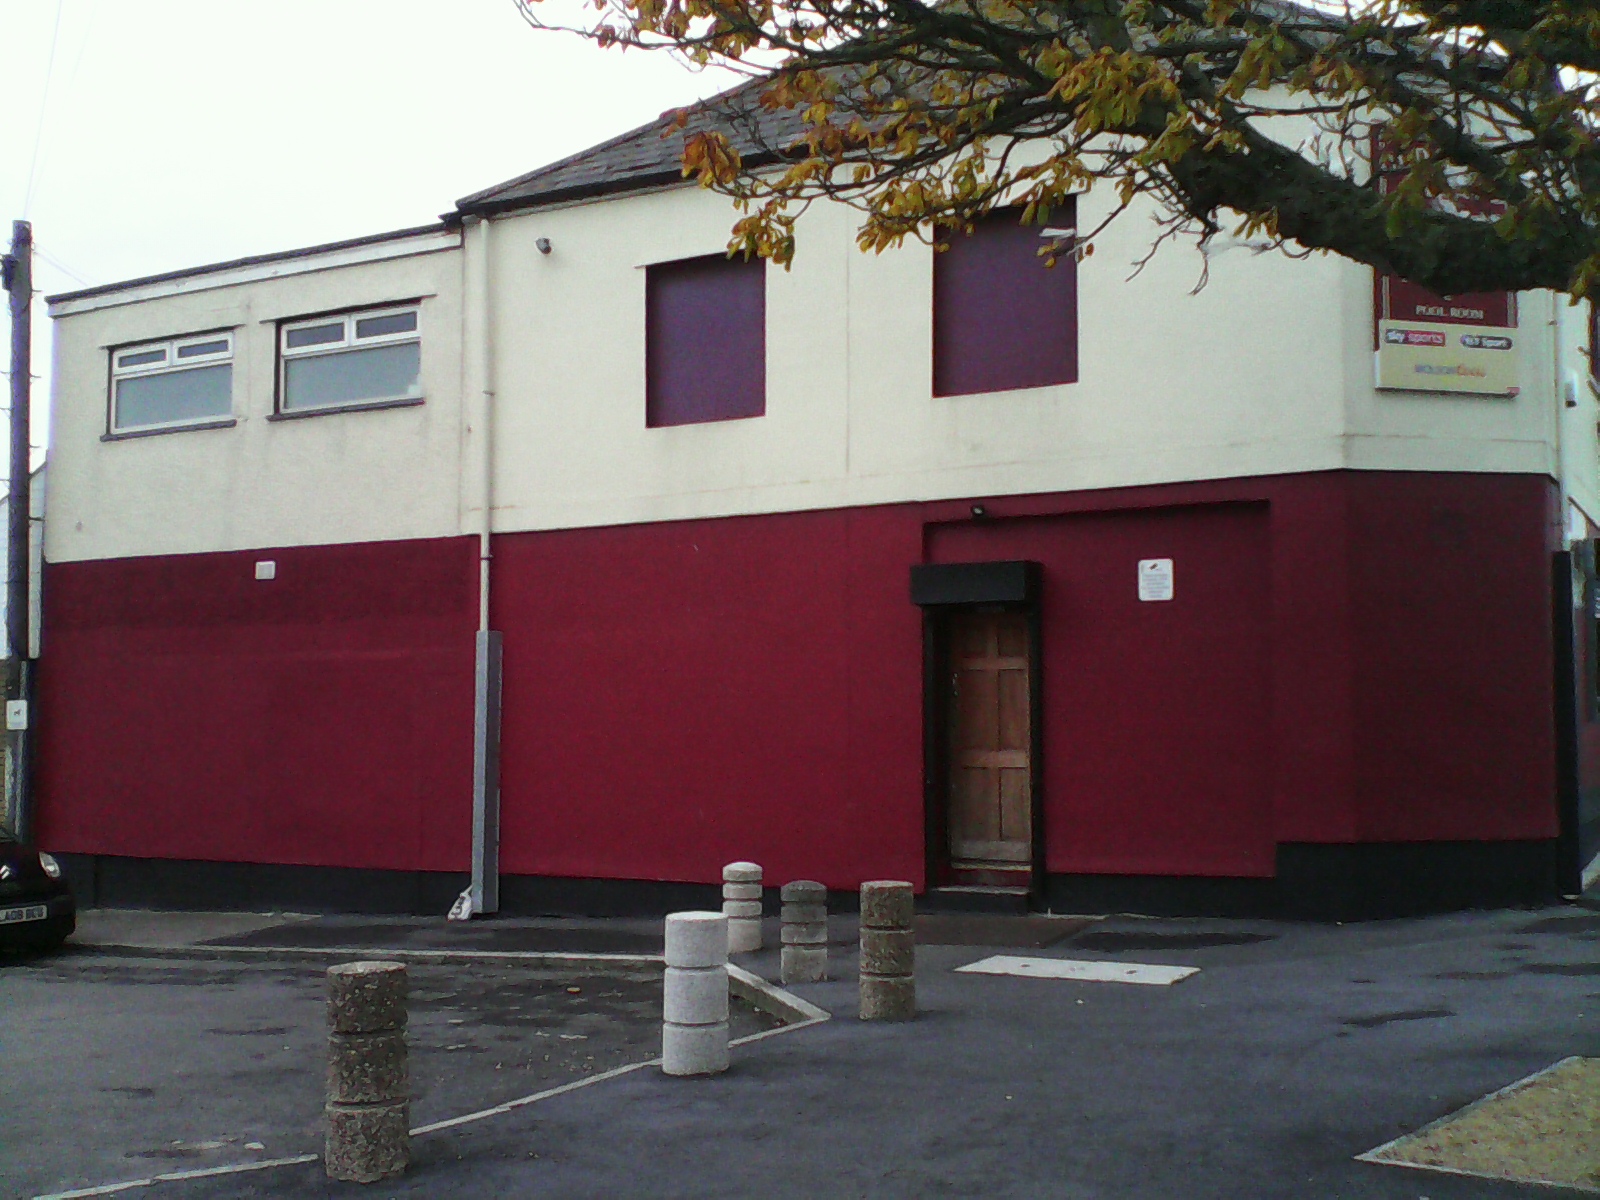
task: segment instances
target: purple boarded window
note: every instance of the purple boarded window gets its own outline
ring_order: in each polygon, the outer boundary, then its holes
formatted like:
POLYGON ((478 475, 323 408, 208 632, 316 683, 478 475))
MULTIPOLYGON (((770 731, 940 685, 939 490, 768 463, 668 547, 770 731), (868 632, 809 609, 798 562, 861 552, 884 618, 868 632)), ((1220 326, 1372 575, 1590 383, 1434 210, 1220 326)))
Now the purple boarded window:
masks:
POLYGON ((761 416, 765 410, 765 260, 729 259, 719 255, 648 266, 647 271, 647 370, 646 423, 650 428, 761 416))
POLYGON ((1070 383, 1077 380, 1077 323, 1076 262, 1066 254, 1051 268, 1037 252, 1049 243, 1042 231, 1072 228, 1076 222, 1072 204, 1053 212, 1047 225, 1020 225, 1020 209, 1001 210, 979 221, 971 235, 949 234, 950 249, 934 255, 933 394, 951 396, 1070 383))

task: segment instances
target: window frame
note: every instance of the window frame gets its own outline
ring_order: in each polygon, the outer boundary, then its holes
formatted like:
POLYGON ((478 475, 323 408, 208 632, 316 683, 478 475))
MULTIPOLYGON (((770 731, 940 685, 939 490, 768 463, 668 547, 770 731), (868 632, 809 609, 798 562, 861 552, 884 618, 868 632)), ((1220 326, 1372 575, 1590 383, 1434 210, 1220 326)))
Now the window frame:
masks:
POLYGON ((421 379, 422 305, 420 299, 336 310, 315 315, 282 319, 276 322, 274 412, 269 419, 280 420, 347 412, 420 405, 426 401, 421 379), (334 356, 376 347, 413 343, 419 346, 417 392, 336 403, 296 406, 289 404, 288 365, 295 360, 334 356), (360 336, 357 331, 358 323, 380 317, 411 314, 415 319, 413 328, 399 332, 360 336), (288 346, 289 337, 294 331, 343 323, 341 339, 299 347, 288 346))
POLYGON ((106 424, 104 438, 110 440, 186 430, 231 426, 237 423, 234 407, 232 368, 236 349, 236 327, 226 327, 154 340, 143 340, 108 347, 106 424), (188 418, 123 426, 117 420, 118 384, 125 380, 177 374, 225 364, 230 368, 227 411, 213 416, 188 418), (224 340, 226 349, 208 354, 179 358, 181 348, 224 340), (121 358, 156 351, 164 353, 161 362, 122 366, 121 358))

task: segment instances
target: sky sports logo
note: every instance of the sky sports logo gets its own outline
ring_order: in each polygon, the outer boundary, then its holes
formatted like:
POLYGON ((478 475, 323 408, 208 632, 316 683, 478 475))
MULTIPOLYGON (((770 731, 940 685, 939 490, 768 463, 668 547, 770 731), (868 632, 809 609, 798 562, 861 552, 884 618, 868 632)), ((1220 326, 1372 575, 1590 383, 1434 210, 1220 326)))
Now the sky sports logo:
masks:
MULTIPOLYGON (((1387 329, 1384 335, 1385 344, 1391 345, 1441 348, 1447 345, 1446 335, 1443 331, 1403 329, 1387 329)), ((1512 350, 1514 340, 1508 336, 1467 333, 1459 336, 1459 343, 1463 348, 1503 351, 1512 350)))
POLYGON ((1421 330, 1391 329, 1385 332, 1385 341, 1390 344, 1398 345, 1443 347, 1447 343, 1444 332, 1421 330))

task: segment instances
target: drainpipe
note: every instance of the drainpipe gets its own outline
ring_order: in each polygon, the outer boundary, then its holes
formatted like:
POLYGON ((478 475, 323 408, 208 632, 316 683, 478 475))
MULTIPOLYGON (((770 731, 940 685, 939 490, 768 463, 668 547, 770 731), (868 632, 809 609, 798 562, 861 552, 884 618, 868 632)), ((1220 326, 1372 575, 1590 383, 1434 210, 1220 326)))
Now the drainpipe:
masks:
POLYGON ((499 912, 499 775, 501 684, 501 633, 490 629, 493 489, 493 425, 495 398, 493 339, 491 220, 484 218, 476 224, 476 236, 468 241, 474 252, 469 260, 478 292, 478 329, 471 350, 476 359, 474 372, 481 392, 475 399, 472 427, 480 454, 479 505, 479 622, 476 637, 474 700, 472 870, 465 917, 499 912))

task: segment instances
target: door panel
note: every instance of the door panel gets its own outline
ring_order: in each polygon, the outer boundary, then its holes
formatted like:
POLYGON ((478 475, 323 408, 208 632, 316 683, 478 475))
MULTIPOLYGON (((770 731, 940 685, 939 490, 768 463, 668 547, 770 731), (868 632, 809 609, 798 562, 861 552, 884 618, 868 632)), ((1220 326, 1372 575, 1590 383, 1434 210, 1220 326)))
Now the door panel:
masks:
POLYGON ((990 865, 1030 865, 1032 860, 1031 695, 1026 617, 1012 613, 958 614, 951 619, 949 812, 948 817, 950 866, 956 870, 990 865))

